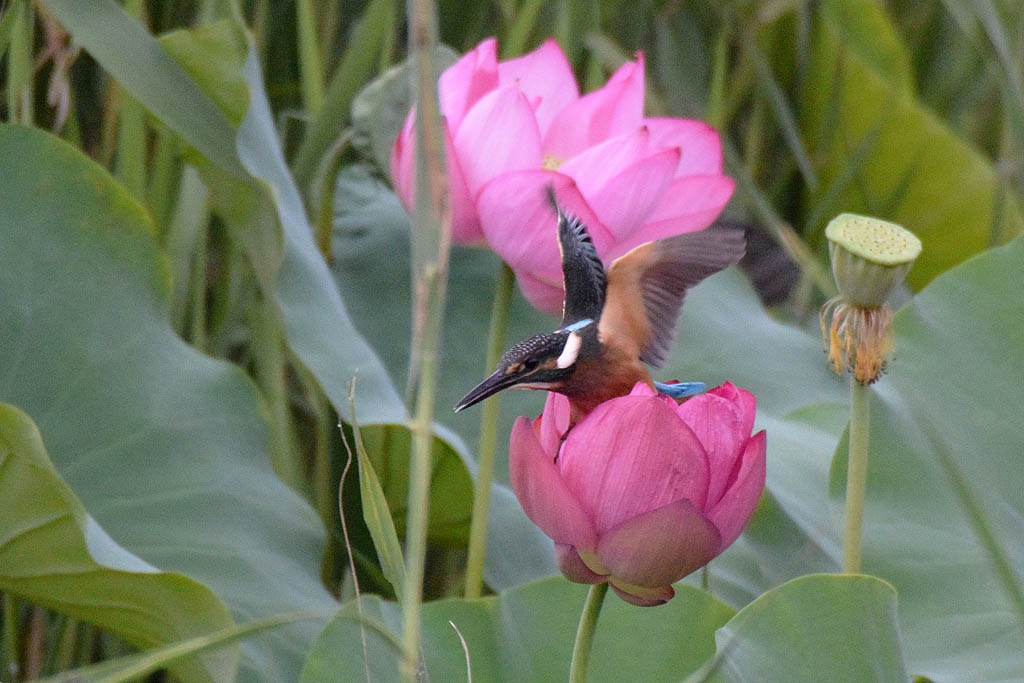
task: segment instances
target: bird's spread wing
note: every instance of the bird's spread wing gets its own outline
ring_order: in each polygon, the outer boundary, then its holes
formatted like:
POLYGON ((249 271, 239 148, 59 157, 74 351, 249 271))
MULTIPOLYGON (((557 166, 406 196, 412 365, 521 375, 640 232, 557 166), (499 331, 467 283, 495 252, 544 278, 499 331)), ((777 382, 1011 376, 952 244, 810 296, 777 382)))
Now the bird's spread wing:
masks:
POLYGON ((673 340, 676 322, 688 289, 712 274, 737 262, 744 255, 745 243, 742 231, 714 227, 642 245, 613 261, 607 276, 607 299, 598 329, 602 342, 614 344, 651 365, 659 367, 664 363, 673 340))
POLYGON ((605 300, 605 293, 607 280, 605 270, 584 224, 576 217, 566 212, 558 205, 553 193, 553 189, 549 188, 549 198, 558 213, 558 232, 565 292, 563 304, 562 327, 589 318, 595 320, 599 319, 605 300))

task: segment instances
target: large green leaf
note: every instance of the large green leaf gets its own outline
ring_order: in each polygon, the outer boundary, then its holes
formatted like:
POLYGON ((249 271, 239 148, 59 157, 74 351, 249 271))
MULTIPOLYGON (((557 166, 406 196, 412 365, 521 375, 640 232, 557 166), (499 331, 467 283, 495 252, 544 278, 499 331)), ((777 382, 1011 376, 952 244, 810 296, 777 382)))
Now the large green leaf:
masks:
POLYGON ((240 25, 228 20, 222 20, 212 24, 170 32, 159 39, 160 44, 184 68, 199 87, 228 118, 233 126, 237 126, 243 118, 248 106, 248 88, 241 74, 244 58, 248 51, 247 35, 240 25))
MULTIPOLYGON (((133 644, 144 648, 176 641, 232 625, 231 617, 218 597, 206 587, 178 573, 162 572, 119 546, 87 512, 75 494, 60 477, 46 453, 40 433, 29 417, 13 406, 0 403, 0 590, 27 598, 36 603, 100 625, 133 644)), ((185 680, 224 681, 234 677, 238 658, 236 649, 176 664, 173 671, 185 680)))
MULTIPOLYGON (((497 596, 472 600, 451 599, 424 604, 422 654, 430 681, 457 681, 467 679, 466 658, 459 637, 465 640, 474 681, 554 681, 567 679, 575 631, 587 588, 558 578, 514 588, 497 596)), ((603 608, 593 644, 588 681, 677 681, 697 668, 714 653, 714 632, 734 614, 731 609, 700 590, 682 586, 674 599, 661 608, 639 609, 610 594, 603 608)), ((365 679, 364 659, 359 626, 348 619, 337 619, 327 627, 310 653, 301 680, 306 683, 365 679)), ((370 680, 396 681, 398 655, 369 630, 366 634, 370 680)), ((400 605, 372 597, 361 600, 363 613, 378 618, 393 629, 401 627, 400 605)), ((342 614, 356 613, 356 605, 348 604, 342 614)))
MULTIPOLYGON (((103 528, 121 545, 158 568, 182 573, 211 587, 241 621, 298 608, 330 606, 333 602, 320 583, 318 573, 324 530, 312 510, 273 475, 268 462, 266 418, 255 387, 239 369, 199 354, 174 335, 167 322, 167 271, 144 211, 107 173, 70 146, 39 130, 7 126, 0 128, 0 174, 4 179, 4 199, 0 212, 4 249, 0 251, 0 331, 0 399, 18 405, 37 422, 57 469, 103 528)), ((250 677, 284 680, 293 675, 316 628, 304 623, 244 643, 244 661, 250 677)))
POLYGON ((1005 187, 991 161, 981 155, 917 100, 906 75, 906 58, 894 28, 883 10, 869 0, 832 0, 822 3, 815 26, 813 52, 803 108, 805 137, 820 165, 821 185, 812 196, 812 203, 826 202, 827 211, 819 210, 820 224, 807 227, 819 231, 830 216, 843 210, 876 215, 904 225, 920 237, 925 247, 907 281, 917 290, 945 270, 973 254, 1024 232, 1024 222, 1018 197, 1005 187))
POLYGON ((827 680, 831 683, 894 683, 908 680, 901 651, 896 609, 896 593, 891 586, 874 577, 841 575, 813 575, 797 579, 766 593, 743 609, 716 634, 718 656, 710 682, 783 681, 790 683, 816 683, 827 680))
MULTIPOLYGON (((682 585, 668 605, 651 609, 633 607, 612 596, 606 600, 597 626, 587 681, 679 681, 692 672, 699 681, 710 668, 713 681, 785 681, 815 683, 820 680, 893 682, 906 679, 896 618, 896 595, 892 587, 873 577, 817 575, 798 579, 768 592, 733 617, 732 610, 700 590, 682 585), (717 656, 710 647, 712 637, 717 645, 717 656)), ((576 626, 587 588, 558 579, 547 579, 480 600, 444 600, 425 605, 423 654, 427 673, 432 680, 465 680, 467 659, 458 637, 464 638, 474 681, 565 680, 576 626)), ((310 653, 302 678, 303 683, 364 678, 367 668, 371 680, 394 680, 399 657, 374 633, 366 632, 366 659, 360 642, 359 624, 340 619, 330 624, 310 653)), ((362 612, 396 629, 400 624, 399 605, 371 598, 362 600, 362 612)), ((355 604, 345 605, 342 615, 356 614, 355 604)))

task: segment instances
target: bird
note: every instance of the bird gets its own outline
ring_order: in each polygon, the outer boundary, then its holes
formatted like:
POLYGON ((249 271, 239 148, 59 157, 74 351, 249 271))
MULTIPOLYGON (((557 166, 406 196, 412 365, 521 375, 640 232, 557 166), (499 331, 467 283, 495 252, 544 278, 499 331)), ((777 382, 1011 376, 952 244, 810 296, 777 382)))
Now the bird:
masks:
POLYGON ((512 346, 500 359, 494 372, 472 389, 453 407, 457 413, 503 390, 511 387, 554 391, 568 396, 570 408, 569 429, 598 405, 614 397, 629 394, 637 382, 644 382, 659 392, 680 400, 707 388, 702 382, 655 383, 645 365, 663 366, 674 338, 676 323, 687 291, 705 278, 738 262, 745 253, 744 231, 717 226, 641 244, 613 261, 606 271, 583 221, 560 205, 551 186, 547 186, 547 198, 557 216, 557 233, 561 256, 564 290, 561 326, 552 332, 534 335, 512 346))

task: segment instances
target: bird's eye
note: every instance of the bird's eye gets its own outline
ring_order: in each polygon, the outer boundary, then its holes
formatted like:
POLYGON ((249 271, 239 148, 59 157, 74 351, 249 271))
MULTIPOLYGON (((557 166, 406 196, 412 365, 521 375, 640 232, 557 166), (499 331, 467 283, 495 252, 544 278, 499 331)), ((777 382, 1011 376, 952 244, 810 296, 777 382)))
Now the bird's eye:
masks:
POLYGON ((535 359, 529 359, 523 362, 523 370, 526 372, 531 372, 535 370, 539 365, 539 361, 535 359))

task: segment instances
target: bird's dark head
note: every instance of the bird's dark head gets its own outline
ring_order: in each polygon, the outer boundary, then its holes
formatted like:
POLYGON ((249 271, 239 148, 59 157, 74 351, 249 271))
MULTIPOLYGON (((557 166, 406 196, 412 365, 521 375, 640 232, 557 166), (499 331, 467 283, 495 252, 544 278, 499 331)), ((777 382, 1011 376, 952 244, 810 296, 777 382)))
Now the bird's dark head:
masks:
POLYGON ((555 390, 575 372, 577 360, 591 345, 591 336, 596 342, 596 331, 587 328, 595 327, 589 319, 553 332, 530 337, 516 344, 505 353, 494 372, 465 395, 453 408, 458 412, 477 403, 498 392, 511 387, 550 390, 555 390))

